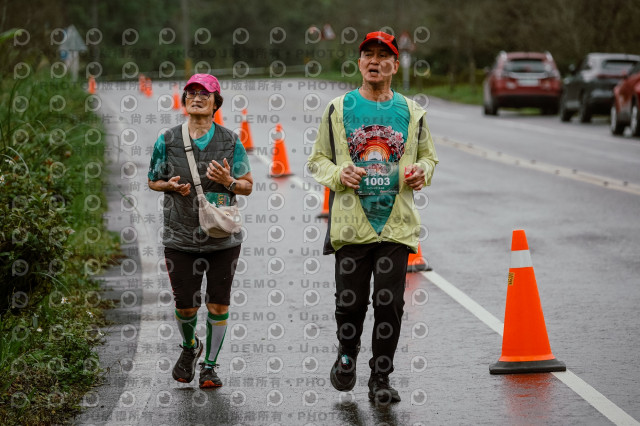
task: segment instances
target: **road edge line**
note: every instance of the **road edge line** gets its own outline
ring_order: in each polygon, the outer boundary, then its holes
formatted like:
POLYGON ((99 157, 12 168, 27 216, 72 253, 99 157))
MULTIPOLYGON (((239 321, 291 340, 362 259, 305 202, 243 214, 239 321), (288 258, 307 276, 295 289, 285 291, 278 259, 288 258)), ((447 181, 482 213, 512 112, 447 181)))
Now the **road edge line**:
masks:
MULTIPOLYGON (((594 408, 616 425, 625 426, 631 425, 640 426, 639 422, 574 373, 569 370, 565 372, 557 372, 551 373, 594 408)), ((492 330, 502 337, 505 324, 466 294, 437 273, 433 271, 425 271, 420 274, 448 295, 480 320, 492 330)), ((297 186, 306 192, 315 193, 320 196, 317 191, 304 189, 302 180, 297 175, 288 178, 297 186)), ((255 156, 265 165, 270 166, 271 162, 266 156, 257 154, 255 156)))
POLYGON ((575 181, 590 184, 602 188, 615 190, 635 195, 640 195, 640 185, 635 183, 612 178, 548 163, 516 156, 486 148, 480 146, 475 144, 460 142, 446 137, 436 136, 433 141, 437 144, 444 145, 462 152, 506 165, 517 166, 544 173, 561 177, 575 181))
MULTIPOLYGON (((639 422, 594 388, 574 373, 567 369, 567 372, 553 372, 552 374, 613 423, 621 426, 640 425, 639 422)), ((420 274, 461 305, 494 331, 502 336, 504 325, 500 320, 472 299, 465 293, 450 283, 444 278, 434 271, 425 271, 420 274)))

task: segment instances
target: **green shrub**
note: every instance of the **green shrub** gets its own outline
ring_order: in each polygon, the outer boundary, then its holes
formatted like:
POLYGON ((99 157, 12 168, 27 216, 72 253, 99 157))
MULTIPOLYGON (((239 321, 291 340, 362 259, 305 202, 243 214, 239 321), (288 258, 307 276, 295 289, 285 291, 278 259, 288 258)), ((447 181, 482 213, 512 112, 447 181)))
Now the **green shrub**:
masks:
POLYGON ((77 410, 77 402, 99 377, 98 361, 92 347, 100 341, 100 328, 105 325, 101 309, 111 306, 109 302, 100 300, 99 285, 90 277, 113 258, 119 251, 116 235, 107 231, 102 218, 107 206, 102 190, 105 182, 104 131, 97 117, 84 106, 88 96, 79 85, 66 80, 50 80, 43 72, 21 80, 0 80, 0 409, 2 424, 60 424, 77 410))
POLYGON ((103 173, 84 173, 88 164, 94 164, 98 171, 104 167, 103 129, 94 115, 85 111, 85 100, 87 96, 80 87, 65 80, 53 81, 33 76, 25 80, 3 81, 0 113, 0 213, 3 219, 0 228, 0 312, 11 306, 14 292, 29 292, 40 286, 49 286, 56 281, 56 276, 64 272, 65 264, 71 256, 99 257, 103 249, 113 246, 112 238, 102 228, 102 215, 106 203, 102 194, 103 173), (84 208, 87 199, 102 207, 95 209, 84 208), (97 233, 98 237, 86 238, 87 232, 97 233))
POLYGON ((35 425, 60 424, 79 411, 78 403, 84 394, 96 383, 101 373, 97 356, 91 349, 104 337, 100 329, 106 325, 101 309, 111 307, 111 302, 100 300, 98 285, 94 282, 73 280, 64 292, 54 291, 44 296, 40 293, 41 302, 18 311, 9 311, 4 314, 0 326, 0 414, 4 424, 31 424, 35 425))

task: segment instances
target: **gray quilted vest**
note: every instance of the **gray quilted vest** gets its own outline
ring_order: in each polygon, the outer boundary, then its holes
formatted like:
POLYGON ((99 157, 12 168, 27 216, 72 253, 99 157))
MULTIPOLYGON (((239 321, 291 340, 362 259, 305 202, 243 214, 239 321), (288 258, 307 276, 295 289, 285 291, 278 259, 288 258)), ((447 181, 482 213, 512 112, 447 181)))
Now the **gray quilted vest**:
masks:
MULTIPOLYGON (((211 238, 199 227, 198 210, 198 203, 195 189, 184 147, 181 129, 180 125, 170 129, 164 134, 167 154, 165 169, 161 171, 161 179, 168 179, 174 176, 180 176, 179 184, 191 183, 191 193, 187 196, 183 196, 176 192, 165 192, 163 215, 164 219, 163 236, 163 245, 174 249, 191 252, 210 252, 240 245, 242 241, 242 232, 223 238, 211 238)), ((194 156, 199 172, 204 193, 228 193, 233 204, 236 195, 229 191, 221 184, 212 181, 206 177, 206 171, 209 163, 214 160, 222 164, 225 157, 233 170, 233 156, 237 136, 229 130, 214 123, 215 128, 214 135, 203 151, 191 140, 194 156)))

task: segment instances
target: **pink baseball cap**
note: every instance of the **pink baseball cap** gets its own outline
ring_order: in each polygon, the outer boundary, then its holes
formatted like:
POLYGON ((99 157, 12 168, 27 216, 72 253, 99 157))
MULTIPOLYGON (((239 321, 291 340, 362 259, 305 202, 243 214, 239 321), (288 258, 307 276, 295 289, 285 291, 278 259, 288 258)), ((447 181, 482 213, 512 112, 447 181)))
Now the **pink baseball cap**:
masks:
POLYGON ((188 81, 183 90, 186 90, 189 85, 194 84, 199 84, 203 86, 206 90, 212 93, 215 92, 220 92, 220 85, 216 77, 211 75, 207 74, 200 73, 202 74, 194 74, 188 81))

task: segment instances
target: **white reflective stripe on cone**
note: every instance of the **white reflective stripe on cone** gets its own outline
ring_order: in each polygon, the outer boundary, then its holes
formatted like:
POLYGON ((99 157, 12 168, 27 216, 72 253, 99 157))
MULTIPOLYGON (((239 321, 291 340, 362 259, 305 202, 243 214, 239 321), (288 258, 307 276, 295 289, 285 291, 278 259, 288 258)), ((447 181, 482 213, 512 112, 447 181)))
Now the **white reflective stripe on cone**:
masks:
POLYGON ((529 250, 521 250, 517 251, 511 251, 511 259, 510 268, 516 268, 533 267, 532 262, 529 250))

